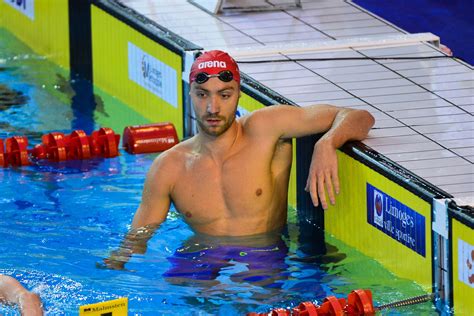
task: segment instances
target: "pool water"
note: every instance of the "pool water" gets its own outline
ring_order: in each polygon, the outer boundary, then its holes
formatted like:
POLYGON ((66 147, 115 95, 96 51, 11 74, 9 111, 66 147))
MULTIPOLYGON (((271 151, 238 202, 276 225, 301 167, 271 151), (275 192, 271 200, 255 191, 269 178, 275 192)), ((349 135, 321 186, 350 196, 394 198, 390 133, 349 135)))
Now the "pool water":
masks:
MULTIPOLYGON (((167 220, 149 242, 146 254, 134 255, 124 271, 101 269, 96 266, 113 250, 117 248, 128 229, 140 198, 146 172, 156 155, 130 155, 121 150, 120 157, 60 163, 37 161, 28 167, 0 169, 0 273, 11 275, 42 297, 47 315, 78 315, 79 306, 122 297, 129 297, 129 315, 187 314, 192 315, 243 315, 249 311, 268 312, 271 308, 296 306, 303 301, 320 301, 329 294, 344 297, 355 288, 371 288, 376 305, 383 304, 423 294, 429 289, 423 289, 411 281, 397 278, 376 262, 328 235, 324 245, 318 244, 305 229, 298 221, 294 210, 290 210, 290 220, 282 238, 286 247, 284 255, 272 270, 270 279, 237 277, 249 270, 245 260, 228 260, 213 279, 208 281, 190 280, 183 282, 172 282, 163 275, 171 269, 175 251, 193 239, 194 234, 176 211, 171 207, 167 220)), ((33 52, 5 30, 0 29, 0 84, 19 95, 27 96, 18 105, 0 104, 0 138, 4 139, 15 135, 27 135, 31 146, 40 142, 41 135, 54 131, 69 133, 74 129, 83 128, 89 133, 107 121, 120 134, 124 118, 113 120, 111 115, 117 107, 123 114, 125 106, 113 97, 98 92, 90 98, 78 96, 77 83, 68 82, 66 72, 33 52), (78 106, 77 98, 92 101, 78 106)), ((404 309, 389 311, 390 314, 436 314, 430 302, 404 309)), ((19 315, 18 310, 13 306, 0 305, 0 315, 19 315)), ((136 116, 133 125, 144 119, 136 116)))

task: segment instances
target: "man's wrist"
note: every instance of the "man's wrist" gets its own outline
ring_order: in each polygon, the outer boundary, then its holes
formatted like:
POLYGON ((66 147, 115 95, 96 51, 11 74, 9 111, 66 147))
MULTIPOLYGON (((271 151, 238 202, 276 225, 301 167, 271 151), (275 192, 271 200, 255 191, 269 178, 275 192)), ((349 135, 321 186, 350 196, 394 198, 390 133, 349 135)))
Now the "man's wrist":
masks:
POLYGON ((329 147, 333 149, 337 149, 337 147, 334 143, 334 142, 333 138, 325 135, 319 139, 315 144, 315 148, 318 147, 329 147))

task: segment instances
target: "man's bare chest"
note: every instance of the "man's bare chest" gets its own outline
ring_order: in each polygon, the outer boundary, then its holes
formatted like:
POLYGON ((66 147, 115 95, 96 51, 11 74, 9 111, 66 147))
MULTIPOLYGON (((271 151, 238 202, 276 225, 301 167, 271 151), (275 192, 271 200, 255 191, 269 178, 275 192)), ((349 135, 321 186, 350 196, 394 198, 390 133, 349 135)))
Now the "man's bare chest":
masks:
POLYGON ((273 183, 271 170, 259 161, 250 161, 246 162, 236 159, 230 159, 223 163, 216 163, 208 160, 198 161, 188 165, 185 172, 180 176, 173 189, 172 198, 178 210, 191 220, 208 221, 220 217, 248 216, 253 212, 263 207, 270 202, 273 190, 273 183))

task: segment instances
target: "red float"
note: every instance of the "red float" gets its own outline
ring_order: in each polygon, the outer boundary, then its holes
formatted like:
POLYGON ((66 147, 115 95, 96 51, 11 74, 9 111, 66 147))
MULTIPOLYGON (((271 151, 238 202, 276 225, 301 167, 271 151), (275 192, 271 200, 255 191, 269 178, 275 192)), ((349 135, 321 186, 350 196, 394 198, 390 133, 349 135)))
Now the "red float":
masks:
POLYGON ((118 156, 118 146, 120 138, 120 135, 116 135, 112 129, 108 128, 101 128, 97 131, 94 131, 90 137, 89 140, 91 150, 94 156, 99 156, 107 158, 112 158, 118 156))
POLYGON ((174 146, 179 142, 175 127, 172 123, 157 123, 153 124, 136 126, 130 126, 125 128, 123 134, 123 146, 126 151, 131 154, 152 153, 164 151, 174 146))
POLYGON ((91 158, 91 152, 90 148, 89 139, 87 135, 84 131, 80 130, 75 130, 68 136, 67 151, 67 156, 68 160, 82 160, 91 158))
POLYGON ((46 154, 46 158, 50 160, 58 162, 60 161, 64 161, 67 159, 67 155, 66 148, 68 140, 63 133, 56 132, 52 132, 52 133, 42 136, 42 143, 44 146, 46 154))
POLYGON ((0 166, 3 167, 7 167, 7 161, 5 156, 5 152, 3 140, 1 138, 0 141, 0 166))
POLYGON ((6 156, 7 164, 14 166, 25 166, 30 164, 27 147, 28 145, 28 141, 27 137, 23 136, 14 136, 6 139, 6 156))

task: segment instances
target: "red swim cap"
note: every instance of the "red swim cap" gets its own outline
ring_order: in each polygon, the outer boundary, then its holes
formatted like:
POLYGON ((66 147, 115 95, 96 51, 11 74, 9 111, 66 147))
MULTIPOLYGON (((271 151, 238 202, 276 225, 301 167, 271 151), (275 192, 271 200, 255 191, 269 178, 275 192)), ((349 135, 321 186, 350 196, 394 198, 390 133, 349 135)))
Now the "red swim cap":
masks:
POLYGON ((238 66, 234 59, 229 55, 225 52, 218 50, 213 50, 204 53, 195 60, 191 68, 189 80, 190 84, 196 80, 196 75, 199 73, 204 72, 209 75, 213 75, 218 74, 222 71, 227 70, 231 72, 233 76, 233 80, 240 84, 240 74, 238 66))

